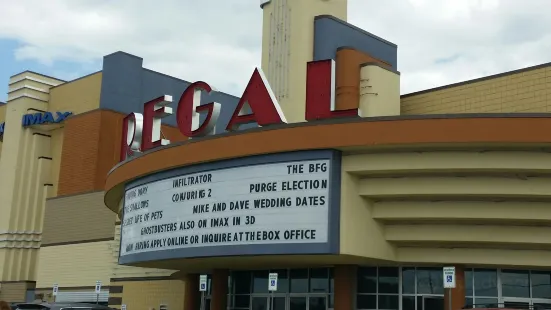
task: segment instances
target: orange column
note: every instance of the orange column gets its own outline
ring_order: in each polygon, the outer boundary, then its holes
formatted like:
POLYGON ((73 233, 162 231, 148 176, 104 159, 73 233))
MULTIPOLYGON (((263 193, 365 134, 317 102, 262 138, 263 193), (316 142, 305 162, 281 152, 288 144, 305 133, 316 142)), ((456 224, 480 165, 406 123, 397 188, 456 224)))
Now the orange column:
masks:
POLYGON ((337 110, 341 110, 358 108, 360 96, 360 78, 361 64, 371 62, 377 63, 386 68, 391 68, 391 65, 360 51, 350 48, 338 48, 336 55, 336 101, 335 103, 337 110))
POLYGON ((354 291, 356 276, 356 266, 348 265, 337 265, 334 269, 334 310, 354 310, 354 291))
POLYGON ((199 275, 195 274, 189 274, 185 276, 185 285, 184 306, 185 310, 191 309, 189 310, 196 310, 200 309, 200 299, 201 295, 199 291, 199 275))
POLYGON ((453 289, 451 289, 451 293, 452 309, 449 308, 449 300, 450 296, 449 289, 445 289, 445 305, 444 310, 455 310, 462 309, 465 304, 465 275, 463 266, 455 266, 456 280, 456 287, 453 289))
POLYGON ((227 270, 217 269, 213 270, 212 277, 212 281, 211 288, 212 286, 211 299, 211 305, 210 310, 227 310, 228 281, 229 271, 227 270))

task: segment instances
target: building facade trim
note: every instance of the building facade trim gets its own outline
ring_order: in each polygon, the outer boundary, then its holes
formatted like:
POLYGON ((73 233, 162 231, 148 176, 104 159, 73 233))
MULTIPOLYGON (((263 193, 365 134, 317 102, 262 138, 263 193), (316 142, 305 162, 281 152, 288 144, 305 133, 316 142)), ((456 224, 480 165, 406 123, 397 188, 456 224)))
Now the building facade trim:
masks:
POLYGON ((418 95, 430 93, 440 90, 471 84, 479 83, 479 82, 491 80, 516 74, 527 72, 544 68, 551 67, 551 62, 542 64, 528 67, 527 67, 506 72, 496 74, 460 82, 441 86, 410 93, 399 96, 402 98, 406 98, 418 95))
POLYGON ((64 242, 45 244, 44 243, 40 246, 43 247, 61 246, 70 245, 74 245, 79 244, 90 243, 99 242, 110 241, 114 240, 114 237, 110 238, 103 238, 87 240, 75 241, 68 242, 64 242))
POLYGON ((177 143, 147 152, 128 161, 120 163, 111 170, 106 180, 105 191, 105 203, 112 210, 118 213, 119 204, 123 196, 124 184, 143 176, 159 171, 195 164, 254 155, 289 152, 299 150, 334 149, 345 150, 352 147, 399 146, 422 144, 426 145, 451 144, 514 144, 537 143, 546 144, 551 143, 551 114, 544 114, 537 117, 502 117, 424 118, 412 119, 391 117, 387 121, 364 119, 351 121, 341 119, 336 122, 317 122, 296 124, 263 129, 252 129, 241 133, 222 135, 177 143))

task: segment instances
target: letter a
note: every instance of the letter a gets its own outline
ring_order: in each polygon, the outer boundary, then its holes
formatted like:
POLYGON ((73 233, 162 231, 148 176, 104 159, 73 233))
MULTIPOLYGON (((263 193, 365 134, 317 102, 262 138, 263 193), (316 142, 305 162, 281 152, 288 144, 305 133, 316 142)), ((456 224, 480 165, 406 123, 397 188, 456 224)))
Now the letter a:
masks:
POLYGON ((272 90, 271 89, 261 69, 256 68, 227 126, 226 130, 231 131, 238 130, 240 125, 252 123, 256 122, 260 126, 265 126, 286 123, 286 120, 272 90), (251 110, 250 114, 244 114, 244 109, 251 110))

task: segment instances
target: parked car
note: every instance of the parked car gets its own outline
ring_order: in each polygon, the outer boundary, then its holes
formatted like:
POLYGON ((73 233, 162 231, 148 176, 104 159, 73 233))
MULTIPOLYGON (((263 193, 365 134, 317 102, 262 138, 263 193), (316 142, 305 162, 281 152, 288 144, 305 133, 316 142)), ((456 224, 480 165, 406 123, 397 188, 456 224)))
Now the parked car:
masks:
POLYGON ((115 309, 105 306, 96 304, 84 303, 23 303, 21 304, 16 304, 13 308, 13 310, 113 310, 115 309))

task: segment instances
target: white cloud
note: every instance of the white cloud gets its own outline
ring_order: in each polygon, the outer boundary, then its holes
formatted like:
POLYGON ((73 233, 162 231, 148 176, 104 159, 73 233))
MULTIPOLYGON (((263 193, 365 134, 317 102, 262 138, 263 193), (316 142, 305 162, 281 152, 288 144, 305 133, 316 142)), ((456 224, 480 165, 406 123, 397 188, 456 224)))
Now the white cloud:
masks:
MULTIPOLYGON (((205 80, 221 90, 239 95, 255 66, 260 63, 261 27, 262 14, 257 0, 164 0, 160 1, 142 0, 28 0, 22 1, 0 0, 0 38, 15 39, 22 44, 15 52, 17 59, 33 59, 49 65, 61 60, 88 63, 114 51, 121 50, 143 57, 146 67, 188 80, 205 80)), ((349 22, 397 44, 399 52, 399 69, 402 73, 402 94, 551 61, 551 13, 548 0, 349 0, 349 22)))

